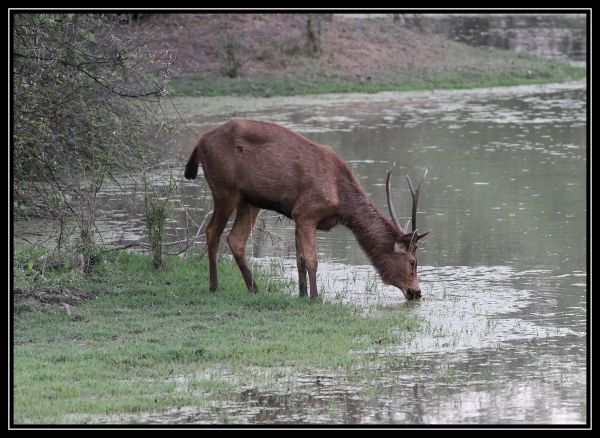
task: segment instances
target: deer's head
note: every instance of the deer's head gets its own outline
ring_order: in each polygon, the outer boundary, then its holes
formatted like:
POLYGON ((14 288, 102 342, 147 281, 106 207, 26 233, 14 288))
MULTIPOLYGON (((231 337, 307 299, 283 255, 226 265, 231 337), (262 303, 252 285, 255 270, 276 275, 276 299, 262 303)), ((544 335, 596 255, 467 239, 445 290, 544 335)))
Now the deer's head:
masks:
POLYGON ((421 180, 415 189, 409 177, 407 178, 411 193, 413 202, 412 207, 412 230, 408 232, 408 223, 403 227, 401 226, 394 209, 392 198, 391 185, 392 169, 387 174, 386 185, 387 200, 390 213, 395 229, 395 240, 393 244, 393 248, 390 248, 388 267, 384 281, 399 288, 403 293, 407 299, 420 299, 421 295, 420 285, 417 274, 417 260, 416 253, 418 241, 427 235, 429 231, 422 234, 418 234, 416 222, 417 207, 420 189, 428 170, 426 170, 421 180))

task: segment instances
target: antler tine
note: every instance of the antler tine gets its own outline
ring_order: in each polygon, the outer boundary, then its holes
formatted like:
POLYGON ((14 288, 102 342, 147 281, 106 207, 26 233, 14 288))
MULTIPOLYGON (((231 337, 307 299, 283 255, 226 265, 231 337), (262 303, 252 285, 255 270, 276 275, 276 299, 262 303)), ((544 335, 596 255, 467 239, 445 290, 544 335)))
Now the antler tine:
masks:
POLYGON ((418 200, 420 192, 420 189, 426 175, 427 175, 428 169, 426 169, 416 189, 414 187, 408 175, 406 176, 410 189, 413 201, 412 210, 412 233, 416 232, 417 229, 416 224, 416 219, 418 200))
MULTIPOLYGON (((393 168, 388 171, 386 182, 386 187, 387 201, 391 217, 394 224, 402 234, 406 234, 407 232, 400 224, 394 209, 392 198, 391 185, 391 179, 393 168)), ((395 168, 395 162, 394 165, 395 168)))

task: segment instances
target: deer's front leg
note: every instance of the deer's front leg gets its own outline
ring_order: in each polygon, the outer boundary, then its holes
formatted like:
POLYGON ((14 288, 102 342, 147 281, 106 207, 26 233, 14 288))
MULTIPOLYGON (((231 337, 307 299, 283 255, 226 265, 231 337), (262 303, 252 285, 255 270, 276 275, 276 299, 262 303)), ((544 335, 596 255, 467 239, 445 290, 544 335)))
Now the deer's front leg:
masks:
POLYGON ((316 276, 318 264, 318 260, 316 242, 316 224, 309 222, 297 221, 296 226, 296 243, 297 259, 299 278, 300 296, 306 295, 307 290, 306 279, 306 272, 308 272, 309 287, 311 300, 317 299, 318 295, 316 276))
POLYGON ((299 283, 299 296, 303 297, 308 295, 307 288, 307 270, 305 261, 300 250, 300 245, 298 239, 298 233, 296 233, 296 254, 297 264, 299 283))

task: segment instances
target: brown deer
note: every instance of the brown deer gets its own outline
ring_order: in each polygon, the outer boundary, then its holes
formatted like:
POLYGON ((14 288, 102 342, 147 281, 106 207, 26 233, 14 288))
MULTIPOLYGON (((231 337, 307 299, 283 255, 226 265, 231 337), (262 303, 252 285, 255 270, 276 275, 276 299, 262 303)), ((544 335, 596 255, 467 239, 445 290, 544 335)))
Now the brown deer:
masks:
POLYGON ((257 287, 245 260, 246 243, 260 209, 273 210, 296 221, 296 252, 300 296, 307 296, 307 272, 311 299, 317 299, 317 258, 316 230, 328 230, 341 223, 351 230, 386 284, 391 284, 401 289, 407 299, 420 298, 421 294, 417 273, 416 243, 430 232, 419 234, 416 227, 416 215, 420 188, 425 175, 415 189, 407 176, 413 200, 412 215, 412 232, 400 225, 392 203, 391 183, 392 169, 388 173, 386 183, 387 200, 392 221, 383 216, 371 201, 347 164, 330 146, 318 144, 301 135, 276 124, 260 121, 239 119, 227 122, 201 136, 186 165, 185 177, 192 180, 197 176, 199 163, 203 166, 204 175, 213 195, 214 211, 206 230, 208 249, 211 291, 217 291, 217 251, 221 235, 232 212, 237 209, 235 220, 227 240, 249 291, 257 293, 257 287))

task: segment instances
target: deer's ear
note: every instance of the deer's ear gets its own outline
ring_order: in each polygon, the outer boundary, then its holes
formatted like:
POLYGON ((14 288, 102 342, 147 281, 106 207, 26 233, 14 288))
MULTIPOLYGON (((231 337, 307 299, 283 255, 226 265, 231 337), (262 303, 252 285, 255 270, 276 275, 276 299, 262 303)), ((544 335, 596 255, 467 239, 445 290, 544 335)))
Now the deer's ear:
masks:
POLYGON ((397 254, 405 254, 407 250, 407 244, 405 243, 401 240, 397 240, 396 242, 395 240, 393 251, 397 254))
POLYGON ((416 245, 418 233, 415 231, 406 234, 396 241, 394 245, 394 252, 398 253, 402 253, 407 251, 416 249, 416 245))

